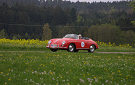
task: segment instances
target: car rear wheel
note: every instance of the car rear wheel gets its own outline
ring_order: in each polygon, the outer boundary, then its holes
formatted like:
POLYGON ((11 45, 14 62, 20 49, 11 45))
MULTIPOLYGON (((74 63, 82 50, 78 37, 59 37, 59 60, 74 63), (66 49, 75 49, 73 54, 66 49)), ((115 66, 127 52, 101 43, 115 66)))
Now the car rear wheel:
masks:
POLYGON ((53 52, 55 52, 59 49, 49 49, 53 52))
POLYGON ((93 53, 95 50, 95 45, 91 45, 89 48, 88 52, 93 53))
POLYGON ((68 47, 68 51, 71 52, 75 52, 76 49, 74 44, 70 44, 68 47))

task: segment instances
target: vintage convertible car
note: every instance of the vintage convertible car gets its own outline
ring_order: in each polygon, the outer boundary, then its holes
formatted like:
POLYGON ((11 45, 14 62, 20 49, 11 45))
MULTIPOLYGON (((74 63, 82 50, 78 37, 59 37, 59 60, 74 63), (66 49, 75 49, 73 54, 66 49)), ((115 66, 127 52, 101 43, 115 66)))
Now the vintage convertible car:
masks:
POLYGON ((81 35, 73 34, 68 34, 62 38, 53 39, 49 40, 47 47, 47 48, 51 48, 49 49, 54 52, 58 50, 58 49, 62 49, 66 50, 70 52, 78 52, 78 50, 89 50, 87 51, 93 53, 98 47, 97 43, 91 39, 90 39, 86 37, 82 37, 81 35))

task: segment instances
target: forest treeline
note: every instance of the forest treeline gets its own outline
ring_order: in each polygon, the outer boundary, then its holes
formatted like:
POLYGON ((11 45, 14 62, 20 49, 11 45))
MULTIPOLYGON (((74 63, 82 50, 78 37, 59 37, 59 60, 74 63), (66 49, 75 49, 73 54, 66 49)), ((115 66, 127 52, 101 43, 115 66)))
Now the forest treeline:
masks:
MULTIPOLYGON (((0 33, 3 38, 3 34, 6 38, 14 39, 12 38, 18 39, 22 38, 29 39, 42 39, 44 34, 45 30, 43 29, 45 25, 43 24, 49 23, 46 25, 49 25, 49 29, 51 30, 51 38, 61 37, 68 33, 72 33, 81 34, 84 36, 90 37, 94 39, 95 40, 107 42, 126 43, 130 43, 130 44, 135 42, 135 13, 133 9, 130 5, 130 1, 110 2, 95 2, 91 3, 81 2, 74 2, 59 0, 8 0, 0 0, 0 28, 1 32, 0 33)), ((48 35, 47 32, 46 35, 48 35)))

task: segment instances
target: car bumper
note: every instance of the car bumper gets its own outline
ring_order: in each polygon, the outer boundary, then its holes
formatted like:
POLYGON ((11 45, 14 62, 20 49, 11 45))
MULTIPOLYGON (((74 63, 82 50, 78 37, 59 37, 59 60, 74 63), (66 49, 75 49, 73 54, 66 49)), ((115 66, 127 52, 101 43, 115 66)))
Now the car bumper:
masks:
POLYGON ((68 47, 59 45, 53 44, 52 44, 47 46, 46 47, 46 48, 57 49, 68 49, 66 48, 68 47))

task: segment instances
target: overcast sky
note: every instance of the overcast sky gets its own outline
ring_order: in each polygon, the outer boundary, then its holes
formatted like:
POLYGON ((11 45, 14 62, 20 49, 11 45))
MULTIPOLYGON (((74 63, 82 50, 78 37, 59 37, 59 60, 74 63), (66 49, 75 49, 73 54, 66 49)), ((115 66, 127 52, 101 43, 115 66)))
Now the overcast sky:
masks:
MULTIPOLYGON (((98 2, 102 1, 103 2, 107 2, 107 1, 111 2, 116 1, 126 1, 124 0, 79 0, 81 2, 94 2, 94 1, 98 2)), ((78 0, 69 0, 71 1, 75 2, 78 1, 78 0)), ((67 0, 65 0, 67 1, 69 1, 67 0)))

